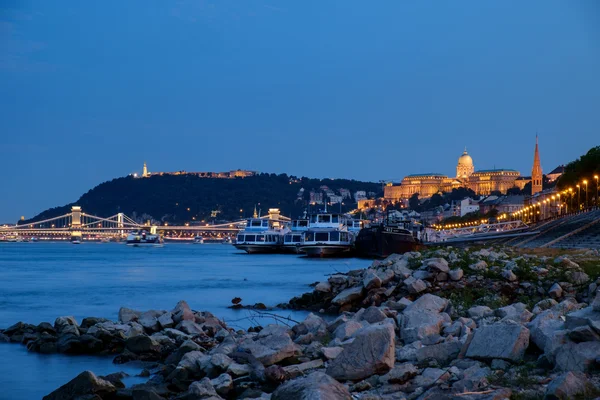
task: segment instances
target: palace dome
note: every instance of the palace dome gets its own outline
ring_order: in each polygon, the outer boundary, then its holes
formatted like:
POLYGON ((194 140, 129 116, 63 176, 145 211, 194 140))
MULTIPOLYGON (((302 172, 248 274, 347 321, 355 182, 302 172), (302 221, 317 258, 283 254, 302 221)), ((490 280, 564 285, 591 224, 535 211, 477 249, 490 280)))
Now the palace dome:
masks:
POLYGON ((461 156, 459 157, 458 164, 460 166, 464 166, 473 167, 473 161, 470 155, 469 156, 467 152, 465 148, 465 150, 461 156))

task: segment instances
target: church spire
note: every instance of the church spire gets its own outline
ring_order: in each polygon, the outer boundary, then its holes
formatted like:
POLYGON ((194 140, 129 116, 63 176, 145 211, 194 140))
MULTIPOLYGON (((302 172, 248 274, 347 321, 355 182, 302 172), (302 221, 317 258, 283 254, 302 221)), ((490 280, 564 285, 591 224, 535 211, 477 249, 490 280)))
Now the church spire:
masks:
POLYGON ((253 218, 257 218, 258 216, 256 205, 255 205, 254 209, 253 218))
POLYGON ((543 176, 539 153, 538 140, 538 136, 536 133, 536 142, 534 155, 534 159, 532 171, 532 176, 531 180, 532 186, 532 195, 542 191, 543 188, 542 185, 543 176))
POLYGON ((142 177, 147 177, 148 175, 148 171, 146 162, 144 160, 143 168, 142 177))

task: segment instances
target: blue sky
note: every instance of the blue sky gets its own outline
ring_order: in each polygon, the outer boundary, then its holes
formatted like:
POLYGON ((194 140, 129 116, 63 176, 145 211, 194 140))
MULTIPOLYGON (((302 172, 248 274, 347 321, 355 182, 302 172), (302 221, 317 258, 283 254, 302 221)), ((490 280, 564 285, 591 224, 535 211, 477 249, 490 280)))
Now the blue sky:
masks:
POLYGON ((0 189, 0 221, 12 221, 73 200, 100 182, 140 170, 145 159, 151 170, 225 171, 239 168, 316 177, 341 177, 365 180, 398 179, 409 173, 434 172, 453 174, 458 156, 466 145, 478 169, 505 167, 530 175, 536 130, 539 134, 542 165, 546 172, 600 144, 600 3, 593 1, 375 1, 277 1, 271 0, 209 1, 109 0, 100 2, 7 0, 0 4, 0 189))

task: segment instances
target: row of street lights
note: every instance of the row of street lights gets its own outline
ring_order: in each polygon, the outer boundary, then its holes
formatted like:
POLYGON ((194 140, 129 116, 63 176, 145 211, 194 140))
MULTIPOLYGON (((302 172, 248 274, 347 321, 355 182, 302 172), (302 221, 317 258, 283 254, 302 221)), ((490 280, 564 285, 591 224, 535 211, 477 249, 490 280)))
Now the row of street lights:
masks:
MULTIPOLYGON (((575 195, 575 190, 571 187, 560 192, 555 193, 540 201, 534 202, 511 214, 511 217, 532 221, 545 219, 548 212, 554 210, 556 214, 562 214, 563 208, 566 214, 574 209, 573 202, 575 195), (561 202, 561 196, 563 196, 564 202, 561 202)), ((577 192, 577 209, 585 209, 589 207, 588 197, 588 179, 583 179, 580 184, 576 184, 577 192), (582 185, 585 186, 585 199, 583 203, 581 201, 581 191, 582 185)), ((599 192, 599 175, 593 175, 596 185, 595 205, 600 207, 599 192)))

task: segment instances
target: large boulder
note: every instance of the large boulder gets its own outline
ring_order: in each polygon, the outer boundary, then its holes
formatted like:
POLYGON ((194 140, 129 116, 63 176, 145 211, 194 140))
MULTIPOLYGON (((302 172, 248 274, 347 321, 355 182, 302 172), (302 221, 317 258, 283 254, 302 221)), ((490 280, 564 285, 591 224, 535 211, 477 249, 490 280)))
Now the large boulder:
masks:
POLYGON ((357 286, 350 288, 346 289, 339 293, 332 301, 333 304, 340 306, 351 303, 360 299, 363 297, 363 286, 357 286))
POLYGON ((429 311, 422 311, 416 310, 406 311, 403 314, 398 316, 398 323, 400 327, 400 336, 406 345, 407 344, 430 337, 434 336, 439 334, 443 324, 450 321, 448 314, 429 311))
POLYGON ((79 326, 77 322, 74 317, 70 316, 66 316, 62 317, 58 317, 55 321, 54 326, 54 330, 60 335, 70 334, 79 335, 80 333, 78 328, 79 326))
POLYGON ((119 321, 123 323, 124 324, 126 324, 132 321, 137 321, 142 313, 125 307, 121 307, 118 314, 119 321))
POLYGON ((395 335, 394 328, 391 324, 383 323, 382 324, 372 325, 362 329, 354 335, 354 341, 346 346, 342 352, 330 363, 327 369, 327 373, 337 380, 356 380, 363 379, 375 374, 382 374, 386 373, 393 367, 395 358, 395 335))
POLYGON ((175 323, 179 323, 184 320, 195 321, 195 316, 193 312, 186 301, 182 300, 177 303, 177 304, 173 310, 171 311, 172 317, 175 323))
POLYGON ((328 375, 321 372, 315 372, 305 377, 300 377, 285 383, 278 388, 272 393, 271 400, 351 400, 352 398, 347 388, 328 375))
POLYGON ((293 342, 288 333, 286 328, 275 325, 269 325, 254 338, 247 338, 240 343, 240 351, 248 351, 265 366, 268 366, 294 356, 301 351, 299 346, 293 342))
POLYGON ((59 400, 81 398, 85 396, 90 396, 89 398, 94 395, 98 396, 102 398, 107 398, 116 393, 117 389, 113 384, 96 376, 92 371, 84 371, 67 383, 54 391, 48 395, 44 396, 42 400, 59 400))
POLYGON ((518 324, 510 321, 478 327, 475 331, 473 338, 467 350, 466 357, 477 359, 485 359, 489 360, 496 359, 500 359, 517 362, 521 360, 529 344, 529 338, 530 334, 528 329, 518 324))
POLYGON ((382 281, 375 271, 371 269, 367 269, 364 276, 363 281, 363 285, 366 290, 369 290, 374 288, 378 288, 382 286, 382 281))
POLYGON ((160 352, 161 348, 160 344, 150 337, 145 335, 139 335, 128 338, 125 343, 127 349, 133 353, 138 354, 152 353, 156 353, 160 352))
POLYGON ((598 389, 590 382, 584 374, 577 372, 568 371, 558 376, 548 385, 544 399, 551 400, 568 400, 578 398, 584 399, 597 397, 599 393, 598 389))
POLYGON ((556 350, 555 363, 556 369, 562 371, 576 371, 583 372, 594 369, 597 365, 596 360, 600 355, 600 342, 589 342, 575 343, 569 342, 562 345, 556 350))

